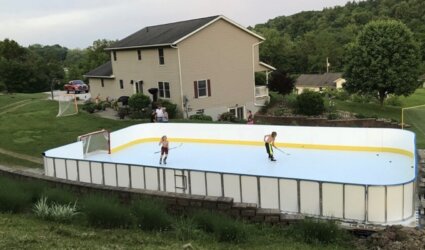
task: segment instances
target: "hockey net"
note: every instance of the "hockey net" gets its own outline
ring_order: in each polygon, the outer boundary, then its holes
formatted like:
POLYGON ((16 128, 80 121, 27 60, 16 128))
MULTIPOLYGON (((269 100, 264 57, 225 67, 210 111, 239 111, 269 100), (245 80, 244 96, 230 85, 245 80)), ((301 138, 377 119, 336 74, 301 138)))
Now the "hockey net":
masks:
POLYGON ((73 115, 78 113, 78 108, 77 101, 75 95, 71 95, 65 94, 66 95, 62 95, 58 96, 59 110, 57 116, 58 117, 73 115))
POLYGON ((91 154, 100 153, 105 153, 110 154, 110 135, 109 131, 105 130, 99 130, 101 131, 97 131, 83 135, 82 135, 78 137, 78 141, 82 141, 83 143, 83 148, 84 156, 91 154))

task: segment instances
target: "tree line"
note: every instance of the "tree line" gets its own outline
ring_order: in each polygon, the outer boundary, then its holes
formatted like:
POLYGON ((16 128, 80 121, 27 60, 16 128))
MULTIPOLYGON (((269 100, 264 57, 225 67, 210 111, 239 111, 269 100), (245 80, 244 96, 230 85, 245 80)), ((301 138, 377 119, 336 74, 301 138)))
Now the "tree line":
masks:
POLYGON ((263 24, 259 24, 249 28, 265 37, 266 41, 260 45, 260 55, 262 60, 280 70, 291 74, 314 73, 326 73, 326 58, 329 58, 331 72, 343 72, 346 62, 346 46, 354 41, 366 25, 372 21, 391 19, 401 21, 413 32, 414 38, 418 44, 420 59, 420 70, 425 74, 425 1, 421 0, 365 0, 367 1, 349 2, 344 6, 329 8, 319 11, 305 11, 289 16, 282 16, 274 18, 263 24))
POLYGON ((7 39, 0 41, 0 91, 28 93, 41 92, 50 90, 51 86, 57 88, 70 80, 77 79, 82 79, 83 75, 89 71, 110 60, 110 54, 103 49, 110 46, 114 41, 103 39, 94 41, 92 45, 84 49, 70 49, 57 45, 45 45, 35 44, 27 47, 23 47, 13 40, 7 39))

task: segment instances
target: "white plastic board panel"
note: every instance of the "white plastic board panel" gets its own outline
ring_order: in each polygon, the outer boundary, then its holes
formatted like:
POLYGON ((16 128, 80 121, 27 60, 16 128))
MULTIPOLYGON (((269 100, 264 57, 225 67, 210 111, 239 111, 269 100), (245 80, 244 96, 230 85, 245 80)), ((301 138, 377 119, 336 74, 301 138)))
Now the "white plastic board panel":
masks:
POLYGON ((332 217, 342 218, 343 216, 343 186, 344 185, 340 184, 322 183, 322 200, 323 212, 323 216, 332 217))
POLYGON ((117 164, 118 185, 120 187, 125 187, 129 188, 130 186, 130 180, 129 165, 117 164))
POLYGON ((145 188, 144 175, 144 168, 142 167, 136 166, 132 166, 130 167, 131 171, 131 180, 132 188, 144 189, 145 188))
POLYGON ((207 195, 210 196, 222 196, 222 188, 221 176, 220 174, 212 173, 206 173, 207 179, 207 195))
POLYGON ((292 180, 280 179, 280 209, 285 212, 297 213, 298 211, 298 199, 297 182, 296 180, 292 180))
POLYGON ((117 186, 117 176, 116 172, 117 172, 115 165, 116 164, 105 163, 103 164, 104 172, 104 177, 105 185, 110 186, 117 186))
POLYGON ((145 173, 146 189, 149 190, 158 190, 159 186, 158 177, 158 170, 157 168, 145 167, 145 173))
POLYGON ((92 182, 92 183, 97 184, 103 184, 103 177, 102 164, 97 162, 92 162, 91 164, 92 182))
POLYGON ((406 219, 411 217, 414 215, 413 208, 413 203, 414 203, 413 199, 414 187, 413 183, 409 183, 404 185, 404 209, 403 207, 404 215, 404 219, 406 219))
POLYGON ((234 202, 239 202, 241 201, 240 196, 241 195, 240 186, 239 176, 237 175, 223 174, 223 178, 224 194, 225 197, 230 197, 234 199, 234 202))
POLYGON ((303 213, 313 215, 320 215, 320 201, 319 184, 318 182, 304 181, 300 181, 300 205, 301 213, 303 213))
POLYGON ((75 160, 68 160, 66 161, 67 167, 67 172, 68 180, 77 181, 78 179, 77 165, 77 161, 75 160))
POLYGON ((170 169, 165 169, 166 183, 166 191, 169 192, 175 192, 175 181, 174 170, 170 169))
POLYGON ((205 175, 205 172, 190 171, 190 180, 191 194, 200 195, 206 195, 205 175))
POLYGON ((386 198, 385 193, 385 187, 381 186, 370 186, 372 187, 368 187, 368 221, 373 222, 381 223, 385 223, 386 222, 385 217, 386 210, 385 203, 386 198))
POLYGON ((79 167, 79 178, 81 182, 91 183, 91 176, 90 163, 87 161, 79 161, 78 165, 79 167))
POLYGON ((345 202, 344 206, 345 210, 345 217, 346 219, 355 220, 359 220, 363 221, 366 219, 365 208, 365 190, 364 186, 350 185, 345 185, 345 202))
POLYGON ((247 203, 252 203, 259 204, 258 193, 258 188, 257 177, 247 176, 241 176, 242 192, 242 202, 247 203))
POLYGON ((278 179, 276 178, 270 178, 260 177, 260 190, 261 208, 270 208, 277 209, 279 208, 279 204, 278 183, 278 179))
POLYGON ((61 159, 55 159, 55 163, 56 175, 57 178, 66 179, 66 169, 65 164, 66 164, 65 160, 61 159))
POLYGON ((403 218, 403 185, 398 185, 400 186, 393 186, 387 187, 387 221, 401 221, 403 218))

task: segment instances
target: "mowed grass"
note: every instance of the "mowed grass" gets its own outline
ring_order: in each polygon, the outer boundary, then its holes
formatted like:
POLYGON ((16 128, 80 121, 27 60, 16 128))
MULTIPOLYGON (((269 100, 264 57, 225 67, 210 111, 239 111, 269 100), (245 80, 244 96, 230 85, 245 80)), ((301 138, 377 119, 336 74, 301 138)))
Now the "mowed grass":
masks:
POLYGON ((138 121, 125 121, 106 119, 94 116, 82 111, 77 115, 65 117, 56 117, 58 110, 58 104, 56 101, 48 100, 46 94, 14 94, 12 95, 0 95, 0 134, 0 148, 19 153, 42 158, 41 155, 46 150, 76 141, 78 136, 87 133, 102 129, 106 129, 112 131, 138 123, 138 121))
MULTIPOLYGON (((336 100, 336 107, 338 110, 342 110, 364 115, 367 116, 375 116, 379 118, 386 118, 401 123, 402 108, 412 107, 414 106, 425 105, 425 89, 422 88, 417 90, 413 95, 406 97, 400 97, 401 107, 385 105, 381 106, 375 103, 360 103, 336 100)), ((419 107, 421 108, 405 110, 404 117, 404 123, 409 125, 406 129, 416 133, 416 142, 418 148, 425 149, 425 107, 419 107)))

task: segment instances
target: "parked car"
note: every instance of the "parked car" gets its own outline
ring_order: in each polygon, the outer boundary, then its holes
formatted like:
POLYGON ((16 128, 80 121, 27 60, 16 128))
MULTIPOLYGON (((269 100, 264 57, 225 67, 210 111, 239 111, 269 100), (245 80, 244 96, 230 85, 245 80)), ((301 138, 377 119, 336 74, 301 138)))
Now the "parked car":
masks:
POLYGON ((81 92, 85 93, 89 92, 89 88, 87 84, 86 84, 81 80, 71 80, 69 83, 64 85, 64 90, 68 91, 66 92, 68 93, 73 92, 76 94, 80 93, 81 92))

